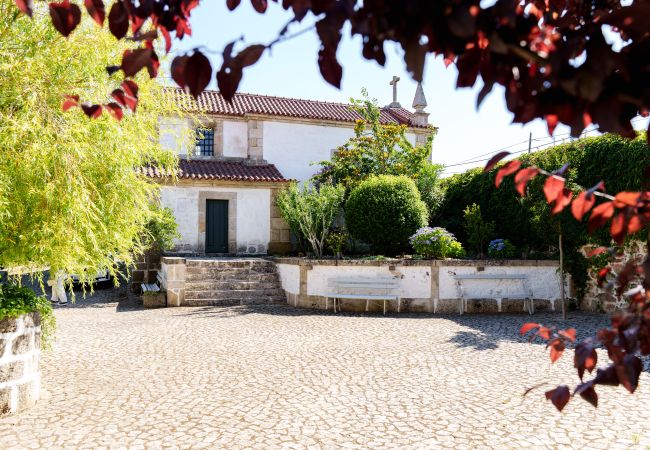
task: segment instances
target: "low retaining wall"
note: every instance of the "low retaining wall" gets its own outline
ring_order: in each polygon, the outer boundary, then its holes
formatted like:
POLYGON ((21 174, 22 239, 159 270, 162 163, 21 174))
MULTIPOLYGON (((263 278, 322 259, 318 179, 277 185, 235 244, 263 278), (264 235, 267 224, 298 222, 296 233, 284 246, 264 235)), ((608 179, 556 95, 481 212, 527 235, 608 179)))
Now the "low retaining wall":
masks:
POLYGON ((31 313, 15 318, 7 318, 0 321, 0 416, 20 412, 34 405, 40 396, 40 377, 39 364, 41 341, 40 315, 36 313, 31 313))
MULTIPOLYGON (((328 279, 333 278, 392 276, 400 282, 400 296, 402 300, 402 311, 433 313, 435 308, 437 313, 458 313, 458 293, 453 275, 470 274, 483 274, 502 275, 526 274, 535 299, 535 309, 551 309, 549 300, 556 299, 555 305, 559 311, 560 287, 559 265, 557 261, 539 260, 395 260, 382 261, 362 260, 311 260, 299 258, 275 258, 282 285, 286 292, 289 304, 299 307, 324 309, 326 304, 325 294, 331 290, 328 286, 328 279)), ((498 289, 504 294, 520 290, 518 282, 509 280, 477 280, 466 284, 472 295, 486 291, 491 298, 490 292, 498 289)), ((497 312, 497 306, 495 300, 469 300, 468 312, 497 312)), ((502 312, 523 312, 523 301, 503 299, 502 312)), ((366 302, 342 299, 342 310, 353 311, 364 311, 366 302)), ((383 302, 370 302, 370 311, 383 311, 383 302)), ((392 302, 391 310, 396 311, 396 304, 392 302)))

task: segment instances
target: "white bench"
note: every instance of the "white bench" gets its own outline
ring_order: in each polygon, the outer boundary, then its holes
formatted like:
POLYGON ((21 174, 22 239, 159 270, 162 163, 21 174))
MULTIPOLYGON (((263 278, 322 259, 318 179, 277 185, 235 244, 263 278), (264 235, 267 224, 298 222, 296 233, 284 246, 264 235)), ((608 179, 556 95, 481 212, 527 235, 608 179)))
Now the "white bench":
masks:
POLYGON ((148 292, 160 292, 160 287, 155 283, 143 283, 141 286, 142 293, 144 294, 148 292))
MULTIPOLYGON (((147 292, 160 292, 160 289, 161 290, 159 285, 155 283, 142 283, 141 286, 142 294, 145 294, 147 292)), ((160 285, 164 284, 163 283, 163 277, 160 271, 159 271, 157 275, 157 280, 160 285)))
POLYGON ((326 300, 326 309, 328 309, 329 299, 333 298, 333 309, 335 313, 338 301, 340 310, 340 299, 365 300, 367 313, 370 300, 379 300, 383 301, 383 308, 384 316, 386 313, 386 302, 391 301, 397 301, 397 311, 400 312, 400 298, 397 292, 399 287, 399 283, 397 279, 390 277, 383 277, 379 278, 331 278, 327 281, 332 291, 325 294, 326 300))
MULTIPOLYGON (((524 310, 530 314, 534 314, 534 302, 532 289, 530 288, 528 276, 523 274, 468 274, 454 275, 451 276, 456 282, 457 291, 459 296, 459 311, 461 315, 467 311, 467 301, 471 299, 492 299, 497 302, 498 310, 501 313, 502 299, 522 299, 524 303, 524 310), (514 292, 508 291, 504 293, 502 289, 492 290, 478 294, 472 294, 467 292, 465 283, 482 280, 505 281, 519 281, 519 290, 514 292)), ((554 301, 550 300, 552 309, 554 310, 554 301)))

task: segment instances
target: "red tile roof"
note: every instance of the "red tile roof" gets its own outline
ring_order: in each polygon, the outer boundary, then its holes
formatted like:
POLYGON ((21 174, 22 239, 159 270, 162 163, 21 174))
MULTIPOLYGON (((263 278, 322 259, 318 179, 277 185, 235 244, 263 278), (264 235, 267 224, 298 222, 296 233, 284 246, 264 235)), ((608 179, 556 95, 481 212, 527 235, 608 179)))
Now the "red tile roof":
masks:
MULTIPOLYGON (((280 97, 241 93, 235 94, 232 103, 228 103, 218 91, 204 91, 196 101, 179 88, 172 88, 168 90, 179 105, 186 110, 222 115, 241 116, 248 114, 257 114, 271 116, 280 116, 344 122, 354 122, 362 117, 351 108, 349 104, 280 97)), ((384 124, 402 124, 422 128, 426 128, 411 123, 414 116, 412 112, 404 108, 393 108, 385 107, 381 109, 380 122, 384 124)))
MULTIPOLYGON (((199 160, 180 159, 178 177, 182 179, 205 180, 243 181, 258 182, 288 182, 273 164, 252 165, 239 161, 199 160)), ((154 178, 160 178, 170 175, 151 167, 143 168, 143 171, 147 176, 154 178)))

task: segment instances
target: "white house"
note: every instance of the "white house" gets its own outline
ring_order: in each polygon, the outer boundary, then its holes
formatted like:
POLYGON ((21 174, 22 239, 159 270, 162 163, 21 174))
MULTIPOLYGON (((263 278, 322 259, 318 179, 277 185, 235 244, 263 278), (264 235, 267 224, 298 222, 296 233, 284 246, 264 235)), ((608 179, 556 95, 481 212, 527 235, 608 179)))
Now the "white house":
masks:
MULTIPOLYGON (((177 243, 177 252, 206 254, 252 254, 281 253, 290 249, 290 232, 274 204, 274 197, 290 180, 307 181, 319 168, 311 163, 329 159, 333 151, 354 135, 354 123, 361 117, 346 104, 249 94, 236 94, 231 104, 226 102, 218 91, 206 91, 196 101, 180 90, 169 90, 183 109, 200 113, 200 121, 170 117, 160 118, 160 139, 162 145, 177 152, 180 157, 180 171, 177 184, 171 184, 163 174, 150 169, 147 174, 161 181, 161 204, 174 210, 181 236, 177 243), (189 149, 182 137, 196 130, 196 145, 189 149)), ((414 102, 415 113, 403 108, 396 101, 395 87, 393 103, 381 109, 381 123, 408 125, 407 136, 413 144, 424 143, 433 130, 428 124, 428 114, 424 111, 426 101, 419 85, 414 102)))

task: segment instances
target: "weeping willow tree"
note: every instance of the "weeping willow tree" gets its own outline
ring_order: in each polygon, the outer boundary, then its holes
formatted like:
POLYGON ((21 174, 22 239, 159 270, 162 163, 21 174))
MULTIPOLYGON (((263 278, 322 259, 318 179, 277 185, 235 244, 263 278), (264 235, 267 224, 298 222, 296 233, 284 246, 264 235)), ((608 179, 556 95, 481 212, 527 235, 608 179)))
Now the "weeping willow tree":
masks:
POLYGON ((120 84, 120 74, 107 77, 105 67, 118 58, 126 48, 106 31, 96 27, 87 17, 74 34, 65 40, 53 27, 45 5, 37 6, 33 19, 17 14, 12 0, 0 0, 0 268, 26 272, 49 267, 51 273, 70 273, 92 276, 96 269, 106 268, 116 275, 117 262, 130 263, 146 244, 145 225, 156 212, 157 185, 138 173, 137 168, 150 164, 169 170, 176 164, 176 156, 160 147, 157 130, 159 117, 164 114, 181 114, 164 94, 162 86, 145 75, 137 80, 140 90, 137 114, 125 113, 123 120, 117 121, 107 113, 91 121, 78 107, 63 113, 62 102, 66 94, 76 93, 93 102, 105 103, 110 92, 120 84))

